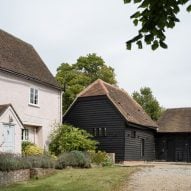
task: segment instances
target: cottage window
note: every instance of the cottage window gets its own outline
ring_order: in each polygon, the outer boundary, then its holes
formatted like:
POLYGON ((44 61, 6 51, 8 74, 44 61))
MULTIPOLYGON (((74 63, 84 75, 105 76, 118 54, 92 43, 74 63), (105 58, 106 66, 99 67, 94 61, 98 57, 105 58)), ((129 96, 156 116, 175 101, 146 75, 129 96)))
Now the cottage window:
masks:
POLYGON ((38 89, 34 88, 30 88, 30 104, 38 105, 38 89))
POLYGON ((136 132, 137 131, 133 130, 131 132, 131 138, 136 138, 136 132))
POLYGON ((28 141, 29 139, 29 130, 27 129, 22 129, 21 139, 24 141, 28 141))

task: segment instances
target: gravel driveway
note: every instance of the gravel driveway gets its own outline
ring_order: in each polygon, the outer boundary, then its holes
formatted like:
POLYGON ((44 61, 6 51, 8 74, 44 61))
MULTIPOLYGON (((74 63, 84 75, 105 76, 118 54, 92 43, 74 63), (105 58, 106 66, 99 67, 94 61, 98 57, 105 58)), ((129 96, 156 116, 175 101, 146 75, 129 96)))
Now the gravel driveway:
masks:
POLYGON ((129 178, 128 185, 126 185, 124 191, 191 191, 191 166, 189 165, 181 165, 161 164, 163 165, 158 164, 153 167, 142 167, 141 170, 132 175, 133 176, 129 178))

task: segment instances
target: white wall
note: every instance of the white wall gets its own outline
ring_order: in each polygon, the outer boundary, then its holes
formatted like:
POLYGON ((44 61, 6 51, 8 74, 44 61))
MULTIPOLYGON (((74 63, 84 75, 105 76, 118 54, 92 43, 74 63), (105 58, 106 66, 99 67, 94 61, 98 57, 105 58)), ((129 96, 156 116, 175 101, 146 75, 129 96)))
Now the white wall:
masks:
POLYGON ((8 107, 8 109, 1 115, 0 120, 0 142, 1 148, 0 146, 0 151, 3 151, 3 143, 2 145, 4 137, 3 134, 3 124, 5 123, 9 123, 9 117, 10 117, 14 120, 10 123, 14 125, 14 152, 17 153, 21 153, 21 130, 23 127, 19 120, 18 119, 14 112, 11 108, 12 107, 8 107))
POLYGON ((23 79, 10 74, 7 74, 0 71, 0 104, 4 104, 11 103, 21 119, 24 125, 33 126, 38 126, 42 127, 42 137, 39 146, 44 147, 46 146, 47 140, 50 132, 52 128, 55 123, 60 123, 62 122, 61 91, 39 84, 35 82, 23 79), (30 87, 34 87, 38 89, 39 93, 39 107, 29 105, 30 91, 30 87))

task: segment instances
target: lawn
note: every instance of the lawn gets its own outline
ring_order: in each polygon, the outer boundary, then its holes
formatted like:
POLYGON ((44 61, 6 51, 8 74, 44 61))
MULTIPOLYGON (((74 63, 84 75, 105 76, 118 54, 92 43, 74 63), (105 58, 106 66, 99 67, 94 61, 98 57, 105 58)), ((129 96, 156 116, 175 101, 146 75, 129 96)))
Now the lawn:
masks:
POLYGON ((116 167, 93 168, 89 169, 67 169, 59 171, 58 172, 58 173, 49 177, 44 178, 37 180, 32 180, 28 182, 20 183, 11 186, 0 188, 1 191, 111 191, 113 190, 118 191, 121 184, 126 180, 127 180, 131 173, 132 173, 137 170, 135 169, 137 168, 129 167, 116 167))

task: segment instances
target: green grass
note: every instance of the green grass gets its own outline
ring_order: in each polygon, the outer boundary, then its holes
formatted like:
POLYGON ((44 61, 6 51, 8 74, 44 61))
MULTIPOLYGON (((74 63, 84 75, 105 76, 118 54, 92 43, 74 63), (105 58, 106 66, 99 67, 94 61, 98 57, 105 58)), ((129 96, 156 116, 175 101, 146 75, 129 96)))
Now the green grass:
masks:
POLYGON ((106 167, 102 168, 82 169, 67 169, 60 171, 56 174, 49 177, 44 178, 37 180, 32 180, 27 182, 21 183, 6 187, 1 187, 0 190, 3 191, 110 191, 114 190, 117 191, 121 184, 126 180, 127 180, 131 173, 133 173, 136 169, 137 168, 129 167, 106 167))

